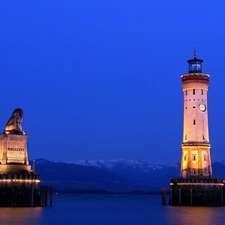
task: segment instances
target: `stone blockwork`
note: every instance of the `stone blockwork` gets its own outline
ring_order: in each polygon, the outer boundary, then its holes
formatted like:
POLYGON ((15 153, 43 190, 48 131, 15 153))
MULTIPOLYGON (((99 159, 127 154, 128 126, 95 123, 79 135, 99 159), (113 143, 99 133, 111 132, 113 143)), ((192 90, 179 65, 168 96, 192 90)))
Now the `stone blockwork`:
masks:
POLYGON ((6 173, 14 173, 23 171, 30 172, 31 172, 31 168, 29 164, 28 158, 27 143, 27 138, 29 138, 25 135, 2 134, 1 134, 0 137, 0 172, 1 174, 6 173))
POLYGON ((170 200, 169 204, 171 205, 184 206, 224 206, 225 204, 225 191, 224 182, 220 179, 207 179, 201 180, 195 179, 186 179, 188 180, 182 179, 176 180, 172 179, 170 185, 171 188, 170 193, 170 200))
POLYGON ((31 172, 31 166, 29 165, 19 165, 11 164, 8 164, 4 165, 0 165, 0 174, 18 174, 22 173, 22 174, 26 173, 31 172))

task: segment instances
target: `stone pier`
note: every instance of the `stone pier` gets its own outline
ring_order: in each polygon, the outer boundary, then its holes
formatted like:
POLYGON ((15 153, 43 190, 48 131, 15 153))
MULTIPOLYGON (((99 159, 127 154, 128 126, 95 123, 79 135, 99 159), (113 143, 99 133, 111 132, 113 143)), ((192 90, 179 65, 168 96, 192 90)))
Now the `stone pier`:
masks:
POLYGON ((190 178, 186 179, 178 178, 176 179, 171 179, 170 186, 170 198, 169 203, 170 205, 181 206, 224 206, 225 204, 225 184, 223 180, 219 178, 203 178, 205 179, 197 178, 190 178))

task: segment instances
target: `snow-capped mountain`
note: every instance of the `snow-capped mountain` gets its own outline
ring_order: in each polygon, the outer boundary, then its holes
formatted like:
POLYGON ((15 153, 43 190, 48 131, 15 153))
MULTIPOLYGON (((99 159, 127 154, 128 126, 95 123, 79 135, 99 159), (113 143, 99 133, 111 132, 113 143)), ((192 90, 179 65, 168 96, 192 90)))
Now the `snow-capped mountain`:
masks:
MULTIPOLYGON (((180 169, 180 164, 162 165, 153 165, 137 160, 127 160, 123 159, 113 160, 75 160, 71 162, 60 162, 50 161, 43 159, 38 159, 36 162, 36 171, 41 175, 41 179, 44 184, 49 185, 61 190, 63 189, 72 190, 100 190, 123 191, 139 190, 150 191, 161 190, 162 186, 169 188, 170 179, 174 177, 179 177, 180 169)), ((225 178, 225 160, 220 162, 216 162, 212 164, 213 170, 213 176, 218 177, 225 178)))
MULTIPOLYGON (((75 160, 71 162, 60 162, 48 161, 43 159, 39 159, 35 161, 37 170, 46 181, 53 178, 59 180, 65 180, 65 176, 70 175, 67 179, 73 179, 73 183, 78 180, 83 185, 83 181, 85 179, 86 187, 90 188, 90 182, 96 182, 100 183, 104 180, 112 184, 107 184, 107 188, 111 187, 119 189, 130 190, 135 188, 138 190, 151 190, 160 189, 161 187, 168 186, 171 177, 177 177, 179 174, 179 164, 169 165, 154 165, 150 164, 137 160, 128 160, 124 159, 112 160, 75 160), (54 173, 54 170, 58 172, 54 173), (96 178, 93 180, 94 176, 96 178), (55 174, 50 175, 51 173, 55 174)), ((104 187, 100 184, 96 184, 91 187, 94 188, 99 188, 104 187)), ((77 188, 77 185, 73 184, 71 187, 77 188)))
POLYGON ((144 173, 145 172, 148 172, 152 170, 159 169, 163 168, 165 166, 160 165, 156 165, 150 164, 137 160, 118 159, 104 160, 96 160, 78 159, 80 160, 76 160, 66 163, 71 163, 73 164, 87 166, 98 167, 98 168, 111 170, 117 167, 129 167, 135 169, 142 169, 144 173))
POLYGON ((170 178, 179 176, 180 164, 160 165, 155 165, 147 163, 142 161, 136 160, 119 159, 115 160, 77 160, 70 162, 66 162, 77 165, 89 166, 107 171, 117 175, 122 176, 132 181, 138 182, 143 184, 154 185, 155 187, 168 186, 170 178))

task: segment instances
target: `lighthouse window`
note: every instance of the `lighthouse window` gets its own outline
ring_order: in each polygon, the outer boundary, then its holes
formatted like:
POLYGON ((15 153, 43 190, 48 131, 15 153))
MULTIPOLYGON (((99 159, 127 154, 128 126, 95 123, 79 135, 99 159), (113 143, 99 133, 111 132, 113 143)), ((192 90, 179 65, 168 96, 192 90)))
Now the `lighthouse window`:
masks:
POLYGON ((187 96, 187 89, 185 92, 187 96))
POLYGON ((195 89, 193 89, 193 95, 195 95, 195 89))
POLYGON ((203 94, 204 94, 202 89, 201 91, 203 96, 203 94))
POLYGON ((188 160, 187 159, 187 155, 184 155, 184 161, 188 160))
POLYGON ((197 71, 197 73, 200 69, 201 71, 201 64, 198 62, 196 62, 189 65, 189 71, 197 71))
POLYGON ((203 156, 203 160, 206 161, 206 155, 204 154, 203 156))
POLYGON ((195 154, 193 155, 192 156, 193 161, 196 161, 196 155, 195 154))
POLYGON ((193 125, 197 124, 196 123, 194 119, 193 121, 193 125))
POLYGON ((187 134, 185 134, 185 140, 187 140, 187 134))

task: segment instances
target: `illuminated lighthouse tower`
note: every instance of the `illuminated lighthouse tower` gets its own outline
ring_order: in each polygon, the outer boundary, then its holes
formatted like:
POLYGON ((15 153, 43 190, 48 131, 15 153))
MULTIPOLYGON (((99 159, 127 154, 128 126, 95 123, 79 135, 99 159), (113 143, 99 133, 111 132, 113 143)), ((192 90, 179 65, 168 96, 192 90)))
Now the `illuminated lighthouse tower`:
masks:
POLYGON ((208 108, 207 95, 209 83, 209 75, 202 73, 202 66, 203 60, 196 58, 196 50, 194 50, 194 58, 187 61, 189 65, 189 73, 181 75, 182 81, 182 85, 184 96, 184 113, 183 136, 182 152, 181 167, 181 178, 188 178, 192 177, 198 178, 202 177, 211 178, 212 176, 212 171, 210 153, 210 148, 208 126, 208 108))
MULTIPOLYGON (((196 50, 194 50, 194 58, 187 61, 189 65, 189 73, 181 75, 184 98, 184 113, 183 136, 182 150, 181 169, 180 178, 172 178, 170 181, 170 200, 169 204, 179 206, 183 205, 196 206, 220 206, 225 206, 225 183, 222 178, 212 177, 212 171, 210 153, 210 148, 208 128, 208 104, 207 97, 209 82, 209 75, 202 73, 202 66, 203 60, 196 58, 196 50)), ((163 198, 163 205, 166 201, 166 190, 162 190, 163 198)))

